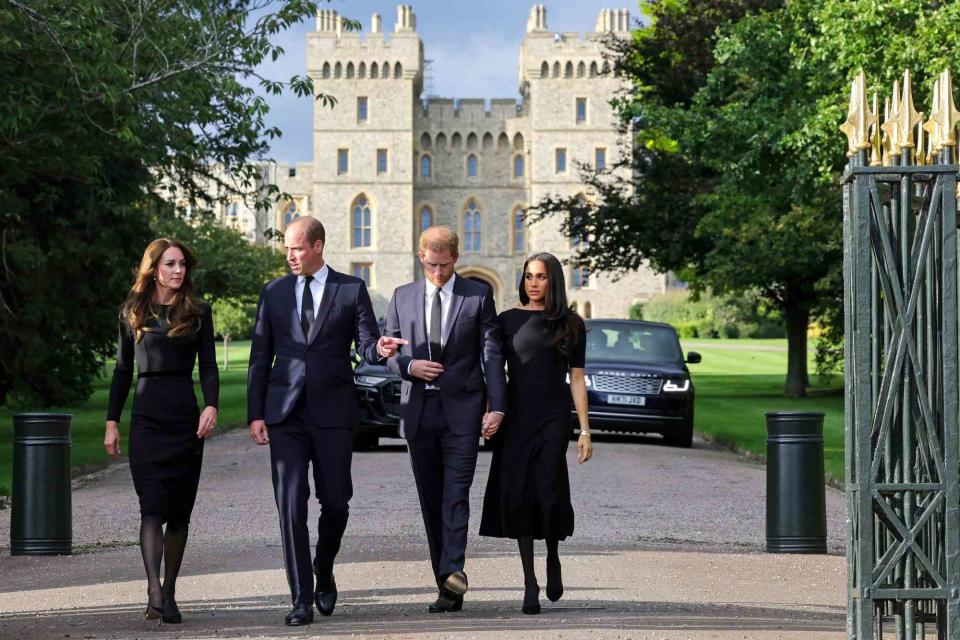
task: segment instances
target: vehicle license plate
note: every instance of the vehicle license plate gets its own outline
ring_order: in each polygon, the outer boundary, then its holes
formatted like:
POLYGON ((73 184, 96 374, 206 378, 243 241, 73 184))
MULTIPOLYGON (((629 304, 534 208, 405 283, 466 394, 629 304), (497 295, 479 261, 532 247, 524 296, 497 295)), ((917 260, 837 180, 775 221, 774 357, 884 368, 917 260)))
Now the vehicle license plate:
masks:
POLYGON ((616 395, 610 394, 607 398, 608 403, 626 405, 645 406, 645 396, 629 395, 616 395))

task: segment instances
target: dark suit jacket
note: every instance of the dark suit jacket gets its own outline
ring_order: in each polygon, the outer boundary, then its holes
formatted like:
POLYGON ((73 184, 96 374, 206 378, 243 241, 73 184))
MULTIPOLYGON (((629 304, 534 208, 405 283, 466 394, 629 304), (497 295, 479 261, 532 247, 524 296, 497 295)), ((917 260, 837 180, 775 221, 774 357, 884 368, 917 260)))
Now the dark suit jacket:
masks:
POLYGON ((379 331, 364 281, 330 269, 315 322, 309 337, 303 336, 296 301, 295 288, 297 277, 291 274, 267 283, 261 293, 251 347, 248 375, 248 421, 263 419, 268 424, 277 424, 287 417, 301 394, 305 392, 310 416, 317 426, 333 428, 353 428, 357 420, 358 403, 354 383, 350 349, 355 341, 357 353, 370 363, 381 362, 376 349, 379 331))
MULTIPOLYGON (((488 287, 457 275, 454 285, 453 295, 444 334, 441 361, 445 371, 434 381, 439 387, 447 422, 454 433, 465 434, 476 432, 479 437, 482 416, 489 400, 489 410, 506 412, 506 385, 499 325, 493 299, 488 287)), ((402 377, 400 419, 401 434, 409 440, 415 437, 419 423, 425 383, 407 374, 408 367, 412 359, 429 359, 429 352, 424 301, 427 281, 422 280, 396 288, 387 311, 385 335, 402 338, 409 341, 386 365, 402 377)))

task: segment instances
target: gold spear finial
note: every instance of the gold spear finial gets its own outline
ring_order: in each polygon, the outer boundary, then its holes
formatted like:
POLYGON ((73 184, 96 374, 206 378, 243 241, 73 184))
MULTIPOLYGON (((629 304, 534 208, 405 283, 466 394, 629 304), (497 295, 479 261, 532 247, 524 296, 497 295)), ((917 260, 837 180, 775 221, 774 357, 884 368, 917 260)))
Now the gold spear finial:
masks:
MULTIPOLYGON (((881 150, 881 130, 875 122, 871 129, 870 137, 871 147, 870 159, 869 166, 879 166, 883 165, 887 155, 886 149, 881 150)), ((872 99, 872 114, 875 119, 878 112, 878 94, 875 92, 872 99)), ((887 103, 886 107, 890 106, 887 103)))
POLYGON ((900 148, 914 148, 913 132, 918 122, 922 122, 922 116, 915 110, 912 95, 911 79, 909 70, 905 70, 903 77, 903 91, 899 106, 899 111, 896 115, 900 137, 900 148))
POLYGON ((938 153, 941 146, 940 141, 940 127, 938 114, 940 106, 940 81, 938 78, 934 84, 933 92, 932 107, 930 118, 923 126, 924 130, 928 133, 928 147, 927 164, 935 164, 935 155, 938 153))
POLYGON ((924 143, 923 114, 919 112, 920 120, 917 124, 916 129, 917 138, 916 139, 916 145, 913 162, 917 165, 926 165, 926 159, 924 143))
POLYGON ((885 161, 884 164, 892 164, 892 158, 899 155, 900 150, 901 134, 898 119, 900 109, 899 84, 895 79, 891 97, 888 102, 889 108, 885 110, 885 116, 882 128, 886 135, 888 142, 887 150, 890 161, 885 161))
POLYGON ((955 105, 952 93, 952 81, 949 67, 940 74, 938 113, 937 120, 940 126, 940 140, 941 146, 956 146, 957 140, 955 131, 960 114, 955 105))
POLYGON ((866 95, 866 78, 862 69, 851 85, 851 98, 846 121, 839 127, 848 137, 848 150, 851 155, 861 149, 866 149, 870 148, 869 129, 876 119, 874 114, 872 122, 866 95))

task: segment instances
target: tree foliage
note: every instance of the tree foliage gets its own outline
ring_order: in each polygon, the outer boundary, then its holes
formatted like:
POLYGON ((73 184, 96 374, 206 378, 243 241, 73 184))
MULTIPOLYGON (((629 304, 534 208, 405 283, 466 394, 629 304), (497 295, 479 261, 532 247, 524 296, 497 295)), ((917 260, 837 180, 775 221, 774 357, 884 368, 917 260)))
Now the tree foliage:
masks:
MULTIPOLYGON (((130 281, 130 269, 151 236, 150 217, 162 208, 167 187, 176 184, 191 201, 206 202, 209 181, 220 183, 219 194, 234 193, 263 201, 274 193, 255 191, 256 168, 250 162, 261 158, 280 131, 265 125, 266 100, 252 88, 258 83, 269 94, 289 90, 300 96, 314 95, 310 78, 296 76, 280 82, 255 75, 259 62, 279 56, 283 50, 270 42, 273 36, 316 13, 316 3, 305 0, 274 2, 263 0, 0 0, 0 223, 0 380, 0 403, 13 393, 24 403, 60 404, 86 397, 101 358, 110 353, 116 329, 117 308, 130 281)), ((208 292, 229 285, 205 282, 208 292)), ((214 258, 204 251, 201 261, 214 258)))
POLYGON ((256 303, 232 298, 221 298, 214 302, 212 308, 215 335, 222 337, 224 354, 223 369, 227 370, 229 366, 229 344, 231 340, 249 336, 253 329, 256 312, 256 303))

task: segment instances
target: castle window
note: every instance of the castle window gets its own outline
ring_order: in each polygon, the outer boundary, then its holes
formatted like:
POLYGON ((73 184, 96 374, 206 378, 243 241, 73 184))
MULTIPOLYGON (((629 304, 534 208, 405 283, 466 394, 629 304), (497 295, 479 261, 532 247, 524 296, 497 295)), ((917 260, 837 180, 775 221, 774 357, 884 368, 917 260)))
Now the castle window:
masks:
POLYGON ((568 61, 565 66, 564 75, 565 78, 572 78, 574 74, 574 70, 573 63, 568 61))
POLYGON ((379 70, 377 62, 372 62, 370 69, 370 79, 377 79, 379 76, 379 70))
POLYGON ((342 64, 339 62, 337 62, 334 69, 334 78, 338 79, 341 78, 342 74, 342 64))
POLYGON ((425 132, 422 135, 420 139, 420 147, 425 150, 429 150, 431 147, 431 139, 429 134, 425 132))
POLYGON ((352 209, 352 239, 351 246, 354 248, 367 248, 371 247, 372 219, 371 208, 365 195, 360 195, 354 202, 352 209))
POLYGON ((588 288, 590 285, 590 276, 589 269, 585 267, 576 267, 572 269, 572 288, 577 289, 588 288))
POLYGON ((517 254, 524 254, 526 247, 526 240, 525 233, 526 229, 523 209, 517 209, 512 213, 513 231, 513 251, 517 254))
POLYGON ((586 68, 585 63, 582 61, 578 63, 577 70, 577 78, 581 78, 585 77, 586 72, 586 68))
POLYGON ((515 178, 522 178, 524 175, 524 159, 523 155, 519 154, 514 156, 513 169, 513 174, 515 178))
POLYGON ((497 141, 497 148, 498 152, 508 149, 509 145, 510 145, 509 138, 505 132, 500 134, 497 141))
POLYGON ((296 202, 291 201, 288 206, 284 214, 283 221, 284 219, 284 229, 292 223, 296 219, 300 217, 300 213, 296 202))
POLYGON ((425 154, 421 157, 420 166, 420 177, 427 178, 431 177, 432 171, 432 161, 430 156, 425 154))
POLYGON ((401 79, 402 75, 402 67, 400 62, 397 62, 394 66, 394 75, 395 79, 401 79))
POLYGON ((478 139, 475 133, 470 133, 467 138, 467 148, 470 150, 475 150, 478 145, 478 139))
POLYGON ((596 61, 595 61, 591 63, 590 68, 590 77, 597 77, 598 73, 598 67, 596 61))
POLYGON ((601 171, 606 169, 606 148, 595 148, 595 166, 596 170, 601 171))
POLYGON ((357 97, 357 117, 358 123, 366 123, 368 119, 368 97, 357 97))
POLYGON ((350 79, 354 78, 355 74, 355 68, 353 62, 348 62, 346 69, 346 79, 350 79))
POLYGON ((387 173, 388 169, 388 150, 382 148, 377 150, 377 171, 378 175, 382 175, 387 173))
POLYGON ((484 134, 482 141, 482 145, 484 150, 492 150, 494 143, 493 136, 488 132, 484 134))
POLYGON ((566 148, 557 148, 555 151, 555 172, 558 174, 566 173, 567 169, 567 152, 566 148))
POLYGON ((587 99, 583 97, 577 97, 576 100, 576 121, 578 124, 585 123, 587 119, 587 99))
POLYGON ((297 173, 296 167, 289 167, 288 170, 288 177, 296 177, 297 173))
POLYGON ((610 64, 609 61, 604 60, 602 67, 602 75, 606 75, 610 74, 611 70, 610 64))
POLYGON ((349 169, 349 149, 339 149, 337 155, 337 171, 338 175, 344 175, 348 173, 349 169))
POLYGON ((421 233, 433 225, 433 213, 429 206, 423 206, 420 211, 419 229, 421 233))
POLYGON ((457 149, 461 147, 462 141, 462 137, 459 132, 455 132, 451 138, 451 144, 452 148, 457 149))
POLYGON ((559 78, 561 69, 560 64, 559 62, 555 62, 553 66, 553 70, 552 77, 555 78, 559 78))
POLYGON ((592 318, 592 306, 589 301, 584 303, 583 308, 583 317, 587 319, 592 318))
POLYGON ((382 79, 388 79, 391 77, 390 64, 389 62, 384 62, 382 66, 382 79))
POLYGON ((477 177, 478 173, 478 160, 476 155, 471 154, 467 159, 467 177, 477 177))
POLYGON ((372 273, 372 263, 351 263, 351 272, 353 276, 359 278, 364 281, 365 285, 369 288, 372 287, 371 273, 372 273))
POLYGON ((358 68, 358 78, 363 79, 367 78, 366 77, 366 66, 364 62, 361 62, 358 68))
POLYGON ((228 218, 230 222, 235 222, 238 216, 239 212, 239 202, 231 202, 226 205, 226 213, 228 218))
POLYGON ((475 202, 471 200, 468 205, 464 213, 463 219, 464 237, 464 253, 479 253, 481 249, 481 238, 482 216, 475 202))
POLYGON ((325 62, 323 68, 322 73, 322 77, 325 79, 329 79, 331 76, 331 70, 329 62, 325 62))
POLYGON ((522 134, 518 132, 514 137, 513 145, 515 150, 520 151, 524 151, 524 138, 522 134))
POLYGON ((549 65, 546 61, 542 63, 541 70, 541 78, 549 78, 550 72, 549 65))

